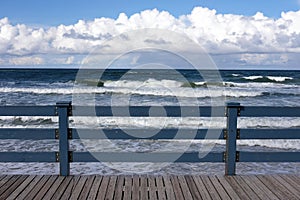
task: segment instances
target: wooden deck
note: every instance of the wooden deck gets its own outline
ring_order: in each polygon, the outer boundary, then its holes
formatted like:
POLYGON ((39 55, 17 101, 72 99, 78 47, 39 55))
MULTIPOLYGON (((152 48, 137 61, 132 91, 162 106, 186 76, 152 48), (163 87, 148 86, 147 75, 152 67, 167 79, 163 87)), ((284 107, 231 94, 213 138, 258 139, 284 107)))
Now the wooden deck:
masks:
POLYGON ((32 175, 28 176, 20 175, 0 175, 0 199, 31 199, 125 199, 194 199, 264 199, 300 199, 300 175, 260 175, 238 176, 207 176, 203 175, 199 176, 97 176, 69 176, 65 177, 61 176, 38 176, 32 175))

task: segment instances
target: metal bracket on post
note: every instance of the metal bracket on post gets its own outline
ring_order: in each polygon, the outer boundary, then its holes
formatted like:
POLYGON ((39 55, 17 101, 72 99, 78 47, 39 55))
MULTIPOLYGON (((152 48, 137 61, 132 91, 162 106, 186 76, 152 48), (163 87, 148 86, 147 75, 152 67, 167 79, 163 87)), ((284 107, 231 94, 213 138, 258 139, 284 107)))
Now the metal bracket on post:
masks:
POLYGON ((226 110, 227 123, 226 140, 226 144, 225 171, 225 175, 235 175, 236 165, 237 156, 236 147, 236 140, 238 135, 237 124, 237 118, 239 114, 240 107, 240 103, 236 103, 230 102, 231 103, 227 103, 226 110))
POLYGON ((59 135, 59 153, 60 171, 60 175, 64 176, 68 176, 70 171, 70 166, 69 159, 70 161, 69 146, 68 138, 69 136, 69 118, 72 109, 71 102, 57 102, 56 107, 57 113, 59 117, 59 127, 58 131, 59 135))

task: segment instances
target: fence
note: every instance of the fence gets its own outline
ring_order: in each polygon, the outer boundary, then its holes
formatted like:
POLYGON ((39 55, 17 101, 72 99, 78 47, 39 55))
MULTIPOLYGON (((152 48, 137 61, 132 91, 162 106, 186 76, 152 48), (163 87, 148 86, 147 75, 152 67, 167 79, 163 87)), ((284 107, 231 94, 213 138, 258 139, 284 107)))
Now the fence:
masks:
MULTIPOLYGON (((300 162, 300 152, 257 152, 237 151, 236 140, 251 139, 300 139, 300 128, 284 129, 238 129, 237 126, 238 117, 300 117, 300 107, 273 107, 251 106, 242 106, 238 103, 229 103, 225 106, 216 107, 170 106, 163 106, 164 112, 160 112, 161 107, 145 106, 133 106, 127 107, 117 106, 113 107, 105 106, 72 106, 70 102, 59 102, 54 106, 0 106, 0 116, 58 116, 59 122, 59 127, 50 129, 42 128, 0 128, 0 139, 42 140, 49 139, 55 139, 59 140, 59 152, 0 152, 0 162, 59 162, 60 166, 60 175, 67 176, 70 172, 70 162, 99 162, 94 156, 101 157, 101 162, 169 162, 168 158, 174 158, 175 154, 171 152, 149 153, 111 152, 78 152, 69 150, 69 140, 74 139, 142 139, 173 139, 179 129, 173 128, 160 130, 157 134, 146 138, 142 137, 135 137, 127 133, 131 130, 117 129, 109 129, 103 128, 100 133, 97 129, 81 129, 69 128, 69 118, 74 110, 80 110, 81 112, 75 116, 90 116, 90 111, 94 112, 96 116, 104 117, 147 117, 151 111, 151 117, 211 117, 213 112, 213 117, 227 117, 227 124, 225 129, 210 129, 209 131, 220 133, 217 138, 212 134, 207 134, 208 129, 180 129, 182 133, 178 139, 191 139, 192 136, 194 140, 207 139, 217 139, 226 140, 226 148, 225 152, 207 152, 206 157, 199 157, 199 152, 185 152, 174 161, 177 162, 225 162, 225 175, 234 175, 236 170, 236 162, 300 162), (122 111, 129 110, 129 114, 122 111), (78 134, 84 130, 85 134, 78 134), (196 134, 193 135, 194 130, 196 134), (160 160, 164 158, 167 160, 160 160)), ((148 130, 146 129, 133 129, 136 133, 140 132, 141 136, 148 130)))

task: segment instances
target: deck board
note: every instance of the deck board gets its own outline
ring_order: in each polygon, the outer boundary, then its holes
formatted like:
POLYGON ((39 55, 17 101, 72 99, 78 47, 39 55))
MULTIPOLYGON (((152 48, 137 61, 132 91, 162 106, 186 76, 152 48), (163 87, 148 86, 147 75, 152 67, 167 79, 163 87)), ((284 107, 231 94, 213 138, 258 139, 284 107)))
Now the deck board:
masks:
POLYGON ((15 190, 13 189, 17 187, 28 177, 26 176, 20 176, 19 178, 6 188, 4 192, 0 195, 0 199, 5 199, 15 190))
POLYGON ((34 198, 46 183, 51 176, 49 175, 45 176, 43 176, 40 180, 32 189, 25 198, 28 199, 34 199, 34 198))
POLYGON ((230 197, 231 199, 235 199, 236 200, 240 199, 240 198, 233 188, 232 187, 226 180, 224 176, 216 176, 217 180, 222 186, 226 192, 230 197))
POLYGON ((26 180, 23 181, 22 184, 21 184, 11 193, 10 194, 8 198, 7 196, 7 200, 11 200, 16 199, 19 194, 21 194, 26 187, 35 177, 34 175, 30 175, 32 176, 28 176, 26 179, 26 180))
POLYGON ((52 187, 50 187, 48 191, 43 198, 46 199, 51 199, 54 195, 58 189, 60 185, 61 185, 65 178, 65 177, 60 176, 58 177, 57 178, 53 184, 52 187))
POLYGON ((215 188, 222 200, 226 200, 226 199, 230 200, 231 199, 229 195, 228 195, 226 191, 223 187, 221 183, 219 181, 215 176, 210 176, 207 178, 209 178, 212 183, 212 184, 215 188))
POLYGON ((250 198, 245 191, 242 186, 241 187, 237 181, 236 181, 234 177, 230 176, 226 177, 226 179, 231 186, 241 199, 245 200, 248 199, 246 200, 251 200, 251 196, 250 198))
POLYGON ((167 199, 175 199, 174 188, 173 189, 172 184, 169 176, 164 176, 163 179, 165 184, 166 190, 167 199))
POLYGON ((131 196, 132 198, 131 194, 132 196, 132 177, 128 176, 126 176, 125 179, 124 194, 123 198, 124 200, 128 200, 132 199, 131 196))
POLYGON ((177 176, 173 175, 169 176, 153 176, 155 175, 141 176, 137 175, 131 176, 101 176, 97 175, 81 176, 70 176, 66 177, 45 175, 45 176, 32 175, 28 176, 20 175, 0 175, 0 181, 2 184, 0 188, 0 199, 95 199, 189 199, 300 199, 300 175, 253 175, 231 176, 217 176, 197 175, 177 176))
POLYGON ((60 199, 66 189, 70 185, 73 178, 72 176, 67 176, 69 177, 63 177, 63 181, 62 182, 58 187, 55 193, 52 197, 51 199, 60 199))

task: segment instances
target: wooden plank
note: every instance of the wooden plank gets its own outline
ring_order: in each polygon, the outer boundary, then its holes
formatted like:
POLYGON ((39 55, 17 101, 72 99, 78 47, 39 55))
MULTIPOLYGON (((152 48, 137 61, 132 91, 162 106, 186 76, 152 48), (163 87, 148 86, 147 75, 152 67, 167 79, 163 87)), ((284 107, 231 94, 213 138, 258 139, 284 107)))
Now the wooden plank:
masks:
POLYGON ((175 199, 174 191, 172 185, 171 181, 169 176, 163 176, 164 184, 165 182, 166 191, 167 199, 175 199))
POLYGON ((114 197, 116 184, 117 176, 110 176, 110 177, 106 193, 105 198, 105 199, 110 200, 112 200, 114 197))
POLYGON ((5 175, 0 175, 0 182, 4 177, 5 179, 5 175))
POLYGON ((109 176, 104 176, 102 179, 99 190, 97 196, 96 200, 97 199, 105 199, 105 197, 109 181, 109 176))
POLYGON ((34 196, 34 200, 38 200, 43 199, 43 198, 45 195, 50 189, 53 185, 53 184, 58 177, 59 176, 50 176, 46 183, 43 186, 37 193, 35 197, 34 196))
POLYGON ((122 199, 127 200, 131 200, 132 198, 131 193, 132 195, 132 183, 133 179, 132 181, 132 176, 125 176, 125 183, 124 194, 124 198, 122 199))
POLYGON ((179 183, 182 191, 183 193, 184 198, 187 199, 192 199, 192 195, 191 194, 188 186, 184 177, 185 176, 179 175, 178 178, 179 183))
POLYGON ((37 128, 1 128, 0 131, 0 139, 19 139, 26 140, 30 139, 39 140, 51 139, 55 139, 55 129, 37 128))
MULTIPOLYGON (((64 187, 64 190, 62 194, 61 199, 67 199, 65 200, 71 199, 71 196, 76 186, 80 179, 80 176, 70 176, 72 177, 69 183, 65 189, 64 187)), ((51 198, 54 200, 55 200, 55 198, 51 198)), ((67 176, 66 178, 68 178, 67 176)))
MULTIPOLYGON (((68 188, 70 184, 72 188, 73 185, 72 180, 73 180, 73 176, 68 176, 66 177, 62 177, 64 178, 62 182, 58 187, 58 188, 55 193, 52 197, 51 199, 56 200, 56 199, 60 199, 63 195, 66 190, 67 192, 67 188, 68 188)), ((70 196, 70 193, 69 194, 70 196)))
POLYGON ((35 106, 28 105, 24 106, 0 106, 0 116, 55 116, 55 106, 35 106))
POLYGON ((201 176, 193 176, 193 179, 197 188, 198 188, 198 190, 202 198, 203 199, 205 200, 212 199, 207 190, 201 178, 199 177, 201 176))
POLYGON ((229 102, 227 105, 226 114, 227 112, 227 120, 226 125, 227 129, 226 146, 225 166, 225 175, 235 175, 236 167, 236 149, 237 129, 237 122, 238 112, 238 108, 240 105, 239 103, 229 102))
POLYGON ((236 200, 240 199, 240 198, 233 188, 231 186, 226 180, 224 176, 216 176, 216 178, 217 178, 219 182, 222 186, 226 192, 231 198, 231 199, 235 199, 236 200))
POLYGON ((213 176, 208 176, 208 177, 210 180, 212 184, 215 188, 222 200, 227 199, 231 199, 229 195, 228 195, 226 191, 222 185, 216 177, 212 175, 213 176))
POLYGON ((184 196, 183 196, 181 188, 179 182, 177 178, 177 176, 170 176, 170 179, 173 186, 176 199, 184 199, 184 196))
POLYGON ((166 200, 166 193, 165 186, 162 179, 162 176, 158 176, 155 178, 156 180, 158 192, 158 199, 161 199, 166 200))
POLYGON ((80 176, 79 179, 74 187, 74 190, 73 188, 71 196, 70 198, 73 199, 78 199, 81 193, 86 182, 88 178, 88 176, 80 176))
POLYGON ((82 190, 78 199, 81 200, 85 200, 87 199, 90 192, 92 186, 94 182, 95 176, 87 176, 87 181, 86 181, 82 190))
MULTIPOLYGON (((89 129, 77 128, 72 130, 72 139, 113 139, 111 140, 118 139, 130 139, 134 140, 139 139, 174 139, 176 136, 176 139, 224 139, 224 129, 206 129, 176 128, 171 128, 161 129, 156 135, 149 136, 149 132, 157 132, 157 129, 146 128, 124 129, 89 129), (209 130, 209 134, 207 134, 209 130)), ((12 138, 14 136, 5 136, 12 138)), ((1 129, 0 131, 0 138, 1 136, 1 129)))
POLYGON ((140 199, 139 194, 140 185, 140 181, 139 176, 135 175, 133 177, 132 195, 132 199, 135 200, 136 200, 140 199))
POLYGON ((61 185, 65 178, 66 177, 60 176, 59 175, 48 191, 43 198, 46 199, 51 199, 54 195, 58 189, 60 185, 61 185))
POLYGON ((255 192, 260 199, 265 199, 263 200, 271 199, 269 200, 273 199, 277 199, 276 196, 271 198, 267 193, 265 193, 260 185, 263 183, 261 183, 255 182, 249 178, 251 176, 240 176, 241 180, 242 178, 243 180, 252 190, 253 191, 255 192))
POLYGON ((268 183, 268 187, 273 188, 274 191, 275 189, 277 193, 281 196, 281 195, 285 196, 285 199, 297 199, 297 196, 296 196, 289 190, 284 186, 277 180, 272 176, 270 175, 262 175, 264 176, 259 176, 268 183))
POLYGON ((149 199, 152 200, 157 200, 158 198, 157 189, 158 189, 156 185, 156 181, 154 176, 148 176, 149 186, 149 199))
POLYGON ((69 160, 70 160, 68 135, 69 121, 69 110, 71 106, 71 102, 58 102, 56 103, 59 119, 59 165, 60 175, 66 176, 69 175, 70 171, 70 165, 69 160))
POLYGON ((100 176, 95 176, 95 179, 90 190, 89 195, 87 199, 90 200, 95 200, 97 196, 100 185, 102 181, 102 178, 104 177, 100 176))
POLYGON ((32 189, 25 198, 28 199, 33 199, 38 193, 48 180, 50 177, 50 175, 46 175, 42 177, 39 181, 32 189))
POLYGON ((148 199, 148 181, 146 176, 140 176, 140 191, 141 199, 148 199))
POLYGON ((288 198, 292 199, 294 198, 293 195, 289 194, 284 187, 283 189, 282 186, 276 182, 274 182, 268 178, 262 175, 259 176, 257 176, 260 181, 264 183, 266 187, 267 187, 280 199, 290 199, 288 198))
POLYGON ((194 106, 137 106, 112 106, 114 107, 108 106, 73 106, 74 115, 79 116, 91 116, 91 114, 96 112, 96 116, 104 116, 109 117, 113 116, 126 117, 149 117, 149 111, 151 108, 151 117, 211 117, 213 111, 214 117, 224 117, 224 106, 216 106, 212 107, 208 106, 200 106, 202 107, 194 106), (160 112, 162 108, 166 112, 160 112), (128 112, 129 109, 129 114, 128 112))
POLYGON ((0 199, 6 199, 17 187, 18 189, 18 186, 29 176, 21 176, 13 183, 0 195, 0 199))
POLYGON ((2 186, 0 189, 0 196, 4 193, 5 193, 6 190, 18 180, 21 176, 15 175, 9 178, 9 176, 7 180, 2 186))
POLYGON ((199 152, 188 152, 184 153, 174 152, 155 152, 151 153, 129 152, 92 152, 94 153, 88 152, 73 152, 72 155, 73 162, 96 162, 100 161, 96 158, 101 158, 101 162, 155 162, 153 163, 160 162, 158 163, 165 162, 202 162, 223 162, 223 152, 203 152, 206 156, 199 159, 199 152), (174 161, 174 157, 179 159, 174 161), (179 158, 178 155, 182 155, 179 158))
POLYGON ((4 190, 2 190, 2 186, 6 186, 4 185, 14 176, 10 175, 6 175, 8 176, 4 176, 2 180, 0 182, 0 194, 2 194, 4 190))
POLYGON ((188 185, 192 195, 193 199, 202 199, 200 194, 192 177, 190 176, 185 176, 185 177, 187 184, 188 185))
POLYGON ((294 181, 298 183, 299 186, 300 184, 300 176, 295 175, 291 175, 290 178, 292 178, 294 181))
POLYGON ((212 199, 217 199, 221 200, 221 199, 217 191, 214 187, 210 180, 209 180, 208 176, 200 176, 201 180, 202 178, 203 183, 205 186, 208 192, 212 199))
POLYGON ((238 184, 232 176, 226 176, 225 178, 231 186, 239 196, 240 198, 244 200, 246 199, 250 200, 252 199, 248 197, 247 193, 245 193, 245 192, 238 184))
POLYGON ((299 162, 300 160, 300 152, 262 152, 240 151, 239 154, 239 162, 299 162))
POLYGON ((256 192, 252 190, 240 176, 234 176, 233 178, 238 184, 246 193, 251 199, 259 199, 258 195, 255 193, 256 192))
POLYGON ((0 152, 0 158, 1 162, 56 162, 56 153, 54 152, 28 152, 22 151, 24 152, 0 152))
POLYGON ((33 180, 27 185, 26 186, 22 192, 15 198, 21 200, 25 199, 25 198, 38 183, 43 177, 44 176, 37 175, 39 176, 35 176, 33 180))
POLYGON ((261 188, 261 189, 270 199, 279 200, 279 199, 274 192, 267 187, 257 176, 253 175, 254 176, 248 176, 247 179, 252 182, 260 188, 261 188))
POLYGON ((300 111, 300 107, 277 107, 259 106, 249 106, 245 107, 241 107, 240 116, 245 117, 295 117, 299 116, 300 111))
POLYGON ((12 200, 17 198, 17 197, 27 186, 35 177, 34 175, 30 175, 32 176, 28 176, 16 189, 16 190, 13 191, 9 196, 8 198, 7 196, 7 200, 12 200))
POLYGON ((281 177, 285 179, 285 180, 289 182, 289 184, 293 186, 293 187, 299 191, 300 191, 300 184, 296 182, 297 181, 293 179, 291 175, 280 175, 281 177))
POLYGON ((278 180, 276 181, 280 182, 280 184, 286 188, 296 196, 300 197, 300 191, 299 191, 295 188, 299 188, 299 185, 298 187, 294 185, 286 179, 284 179, 281 177, 277 175, 273 175, 275 176, 272 176, 272 178, 278 180))
POLYGON ((240 135, 239 139, 282 139, 300 139, 300 133, 299 135, 300 129, 289 128, 283 129, 284 128, 276 129, 268 129, 264 128, 266 129, 240 129, 240 135))
POLYGON ((125 179, 125 177, 121 175, 122 176, 118 175, 120 176, 117 176, 117 180, 116 184, 115 191, 114 199, 119 200, 121 200, 123 197, 123 190, 125 179))

